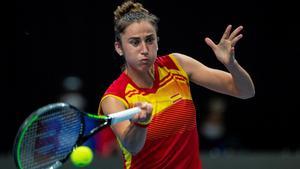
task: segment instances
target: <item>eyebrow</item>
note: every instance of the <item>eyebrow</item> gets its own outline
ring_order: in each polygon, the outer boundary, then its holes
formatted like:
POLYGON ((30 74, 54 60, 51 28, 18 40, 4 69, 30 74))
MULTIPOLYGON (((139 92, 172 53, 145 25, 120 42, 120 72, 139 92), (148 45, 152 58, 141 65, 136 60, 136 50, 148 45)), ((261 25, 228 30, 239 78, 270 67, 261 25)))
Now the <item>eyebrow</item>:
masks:
MULTIPOLYGON (((141 38, 139 37, 133 37, 135 36, 131 37, 127 40, 137 40, 141 38)), ((150 34, 145 36, 145 40, 146 39, 150 37, 154 37, 154 34, 152 33, 150 34)))

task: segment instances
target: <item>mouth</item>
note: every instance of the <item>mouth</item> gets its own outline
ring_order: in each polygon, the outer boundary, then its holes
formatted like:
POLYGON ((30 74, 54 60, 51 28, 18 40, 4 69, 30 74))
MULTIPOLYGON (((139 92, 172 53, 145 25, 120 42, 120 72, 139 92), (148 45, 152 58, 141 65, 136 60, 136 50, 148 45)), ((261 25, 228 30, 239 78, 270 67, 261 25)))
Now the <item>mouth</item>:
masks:
POLYGON ((146 59, 142 59, 141 58, 140 63, 145 64, 150 64, 151 62, 149 59, 145 58, 146 59))

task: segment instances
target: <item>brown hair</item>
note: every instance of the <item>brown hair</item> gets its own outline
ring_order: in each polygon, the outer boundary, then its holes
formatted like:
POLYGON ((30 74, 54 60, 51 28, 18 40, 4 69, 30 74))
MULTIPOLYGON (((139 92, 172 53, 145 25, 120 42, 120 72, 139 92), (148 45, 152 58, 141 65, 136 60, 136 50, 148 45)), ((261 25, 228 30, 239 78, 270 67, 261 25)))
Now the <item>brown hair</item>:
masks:
POLYGON ((123 33, 126 27, 135 22, 145 21, 149 21, 154 27, 157 33, 158 29, 158 28, 157 24, 159 20, 156 16, 152 14, 146 9, 145 9, 141 3, 134 2, 131 0, 123 2, 120 6, 116 7, 118 8, 114 11, 114 23, 115 39, 116 41, 120 41, 120 34, 123 33))

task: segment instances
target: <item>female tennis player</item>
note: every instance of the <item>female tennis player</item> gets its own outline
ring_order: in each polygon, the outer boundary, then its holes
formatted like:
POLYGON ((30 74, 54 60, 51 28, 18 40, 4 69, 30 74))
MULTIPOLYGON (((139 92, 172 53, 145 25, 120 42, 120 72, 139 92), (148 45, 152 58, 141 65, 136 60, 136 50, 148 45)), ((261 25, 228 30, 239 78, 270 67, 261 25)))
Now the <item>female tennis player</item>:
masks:
POLYGON ((219 61, 226 67, 227 71, 218 70, 208 67, 200 62, 184 54, 176 53, 167 54, 162 56, 157 56, 158 44, 157 26, 158 18, 147 10, 139 3, 130 1, 126 1, 118 7, 114 12, 115 49, 118 54, 125 59, 125 64, 123 72, 120 75, 107 89, 100 102, 99 111, 100 114, 104 112, 109 114, 127 109, 134 106, 140 106, 143 111, 132 119, 117 124, 111 127, 117 138, 123 154, 124 160, 124 168, 129 169, 155 169, 159 168, 182 169, 201 169, 201 161, 199 155, 199 149, 198 134, 196 124, 196 113, 189 85, 191 82, 216 92, 244 99, 253 97, 255 93, 254 85, 248 73, 239 64, 234 55, 235 45, 242 37, 241 30, 243 29, 242 25, 234 29, 230 25, 226 27, 224 34, 216 45, 209 37, 204 40, 212 50, 219 61))

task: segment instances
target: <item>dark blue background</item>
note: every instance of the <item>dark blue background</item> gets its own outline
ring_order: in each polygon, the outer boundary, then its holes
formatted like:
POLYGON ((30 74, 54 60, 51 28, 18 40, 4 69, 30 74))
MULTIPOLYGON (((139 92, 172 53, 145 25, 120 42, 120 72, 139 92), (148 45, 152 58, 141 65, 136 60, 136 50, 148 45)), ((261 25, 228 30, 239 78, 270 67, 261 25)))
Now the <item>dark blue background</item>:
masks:
MULTIPOLYGON (((244 25, 243 37, 236 47, 236 58, 252 77, 256 87, 256 96, 248 100, 241 100, 227 96, 220 95, 198 86, 192 85, 192 92, 198 109, 198 122, 206 112, 208 98, 218 95, 225 98, 229 104, 226 114, 230 134, 240 139, 244 149, 253 150, 287 150, 294 151, 299 149, 300 141, 297 136, 299 128, 297 117, 299 113, 298 104, 299 85, 298 64, 297 59, 300 55, 299 42, 299 12, 294 5, 287 1, 278 3, 263 1, 204 1, 198 2, 189 0, 181 1, 150 0, 144 1, 144 6, 160 18, 159 29, 159 55, 166 54, 172 52, 180 52, 191 56, 211 67, 225 69, 217 60, 208 46, 203 42, 206 36, 210 37, 217 43, 228 23, 234 26, 244 25)), ((1 152, 7 152, 11 150, 14 137, 20 124, 30 113, 39 107, 55 101, 62 91, 61 82, 65 76, 76 75, 81 77, 84 83, 82 92, 88 100, 87 110, 92 113, 97 111, 99 99, 107 87, 120 73, 120 60, 114 51, 113 12, 120 1, 94 1, 54 0, 48 1, 29 0, 16 2, 16 42, 11 49, 15 56, 9 57, 5 61, 5 85, 4 92, 6 100, 5 105, 6 111, 2 113, 2 117, 8 116, 7 120, 10 130, 5 130, 7 138, 1 140, 1 152)))

